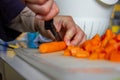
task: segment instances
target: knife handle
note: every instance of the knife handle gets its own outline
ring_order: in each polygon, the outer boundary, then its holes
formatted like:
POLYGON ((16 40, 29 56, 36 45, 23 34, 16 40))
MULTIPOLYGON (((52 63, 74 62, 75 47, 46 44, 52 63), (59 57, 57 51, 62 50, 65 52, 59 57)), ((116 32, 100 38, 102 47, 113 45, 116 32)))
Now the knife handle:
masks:
POLYGON ((57 41, 61 41, 62 39, 58 32, 57 32, 55 27, 53 23, 53 19, 52 19, 48 21, 45 21, 45 28, 46 30, 50 30, 54 36, 57 41))

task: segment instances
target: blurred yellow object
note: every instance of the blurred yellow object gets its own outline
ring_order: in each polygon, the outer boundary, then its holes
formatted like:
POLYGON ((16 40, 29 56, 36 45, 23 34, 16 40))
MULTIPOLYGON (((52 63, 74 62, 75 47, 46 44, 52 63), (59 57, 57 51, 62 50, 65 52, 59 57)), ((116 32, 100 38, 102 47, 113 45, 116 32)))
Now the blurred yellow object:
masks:
POLYGON ((120 4, 116 4, 114 7, 114 11, 120 11, 120 4))
POLYGON ((19 48, 19 46, 15 45, 13 45, 9 44, 10 47, 15 48, 19 48))
POLYGON ((112 31, 115 33, 119 32, 120 28, 120 26, 116 25, 113 25, 112 27, 112 31))
POLYGON ((7 56, 12 58, 17 54, 13 51, 15 50, 7 50, 7 56))

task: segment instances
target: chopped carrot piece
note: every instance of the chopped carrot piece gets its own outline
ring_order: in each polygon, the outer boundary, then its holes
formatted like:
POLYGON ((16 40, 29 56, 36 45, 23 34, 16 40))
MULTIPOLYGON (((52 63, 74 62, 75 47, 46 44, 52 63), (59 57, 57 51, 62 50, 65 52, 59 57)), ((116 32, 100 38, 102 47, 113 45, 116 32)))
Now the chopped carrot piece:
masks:
POLYGON ((71 53, 69 49, 67 49, 65 50, 63 55, 66 56, 71 56, 71 53))
POLYGON ((105 60, 105 57, 106 53, 98 53, 98 59, 105 60))
POLYGON ((76 47, 74 46, 68 46, 67 49, 71 50, 72 49, 76 47))
POLYGON ((76 53, 75 57, 80 58, 88 58, 89 56, 89 52, 81 50, 80 49, 78 53, 76 53))
POLYGON ((91 40, 92 45, 98 45, 100 43, 101 39, 99 35, 100 34, 96 34, 91 40))
POLYGON ((98 60, 98 53, 91 53, 90 57, 89 55, 89 60, 98 60))
POLYGON ((70 50, 72 55, 73 56, 74 56, 78 53, 79 53, 80 50, 84 50, 82 49, 81 48, 76 46, 77 47, 75 47, 70 50))
POLYGON ((120 33, 118 34, 117 34, 116 38, 117 42, 120 42, 120 33))
POLYGON ((115 50, 115 49, 114 45, 109 45, 104 48, 104 49, 106 53, 111 53, 111 51, 115 50))
POLYGON ((115 51, 111 53, 110 57, 110 61, 116 62, 120 62, 120 51, 115 51))

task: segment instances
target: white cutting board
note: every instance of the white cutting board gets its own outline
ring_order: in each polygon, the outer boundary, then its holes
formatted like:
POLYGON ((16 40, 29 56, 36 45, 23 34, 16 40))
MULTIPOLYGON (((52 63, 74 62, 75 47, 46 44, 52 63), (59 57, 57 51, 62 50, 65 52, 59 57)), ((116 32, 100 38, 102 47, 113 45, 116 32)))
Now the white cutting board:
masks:
POLYGON ((22 53, 18 51, 19 52, 17 52, 19 56, 29 63, 35 67, 39 70, 46 74, 55 80, 120 80, 120 63, 115 63, 107 61, 101 60, 92 61, 85 59, 81 59, 73 57, 65 56, 63 56, 63 51, 59 52, 50 53, 46 54, 41 54, 37 51, 39 50, 31 49, 26 49, 21 51, 23 51, 22 53))

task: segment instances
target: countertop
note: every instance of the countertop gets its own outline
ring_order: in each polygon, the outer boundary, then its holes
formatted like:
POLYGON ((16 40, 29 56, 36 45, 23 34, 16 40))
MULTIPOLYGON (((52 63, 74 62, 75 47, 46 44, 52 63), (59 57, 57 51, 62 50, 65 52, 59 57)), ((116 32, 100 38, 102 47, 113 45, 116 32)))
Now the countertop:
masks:
POLYGON ((24 79, 25 77, 25 80, 50 80, 48 77, 41 72, 36 69, 29 64, 27 63, 23 60, 17 56, 16 57, 16 52, 15 54, 13 50, 9 50, 6 52, 0 52, 0 58, 2 59, 10 66, 19 74, 23 76, 24 79))

